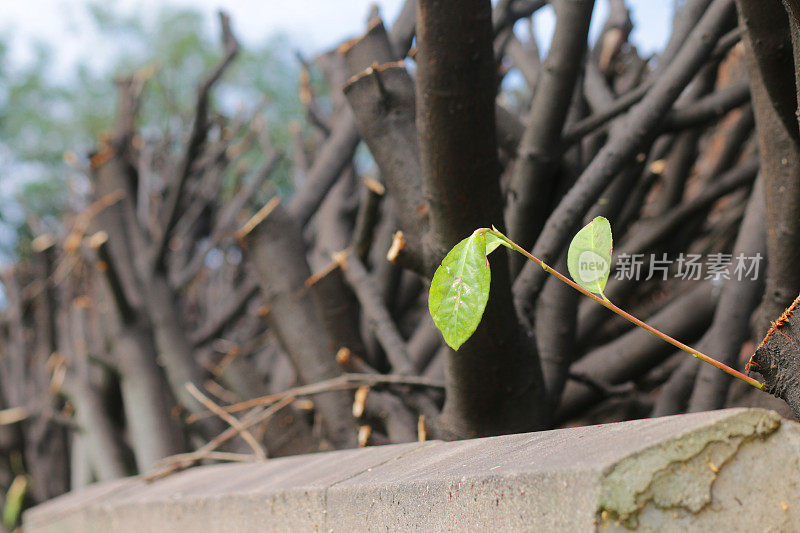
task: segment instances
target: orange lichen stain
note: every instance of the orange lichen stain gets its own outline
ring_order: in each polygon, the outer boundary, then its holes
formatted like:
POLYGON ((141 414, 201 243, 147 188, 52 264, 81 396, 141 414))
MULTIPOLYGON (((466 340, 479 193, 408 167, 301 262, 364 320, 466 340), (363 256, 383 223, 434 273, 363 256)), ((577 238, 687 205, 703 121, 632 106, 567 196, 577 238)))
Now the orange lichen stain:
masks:
POLYGON ((764 338, 758 346, 745 367, 745 371, 749 371, 754 368, 761 368, 753 359, 757 351, 765 345, 773 333, 777 332, 785 337, 794 344, 794 340, 781 330, 788 322, 789 318, 793 316, 794 310, 800 302, 800 294, 787 309, 782 314, 776 321, 771 321, 771 326, 764 338))

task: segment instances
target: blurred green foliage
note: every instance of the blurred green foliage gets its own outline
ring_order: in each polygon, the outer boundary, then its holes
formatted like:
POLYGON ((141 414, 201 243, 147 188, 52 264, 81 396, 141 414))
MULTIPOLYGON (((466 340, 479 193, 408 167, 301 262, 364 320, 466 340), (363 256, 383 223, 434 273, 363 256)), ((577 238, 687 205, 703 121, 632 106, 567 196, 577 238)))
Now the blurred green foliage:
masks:
MULTIPOLYGON (((155 73, 147 83, 138 122, 145 136, 174 138, 177 151, 190 125, 197 84, 222 55, 217 20, 209 21, 197 10, 165 6, 150 16, 121 14, 112 3, 93 1, 84 6, 101 41, 108 44, 112 60, 109 65, 99 68, 87 59, 76 65, 73 75, 61 80, 53 76, 54 54, 44 43, 36 45, 35 60, 21 66, 11 61, 5 39, 0 36, 0 261, 24 253, 32 234, 32 221, 46 228, 57 225, 62 212, 71 203, 80 202, 81 192, 86 190, 84 178, 64 162, 64 154, 71 151, 84 158, 93 148, 99 135, 109 130, 113 122, 116 99, 115 76, 150 67, 155 73)), ((290 151, 288 123, 303 116, 297 94, 298 66, 286 36, 274 36, 259 44, 243 43, 240 55, 213 92, 213 111, 228 116, 260 110, 267 123, 271 141, 277 147, 290 151)), ((288 165, 284 163, 273 176, 279 190, 286 192, 290 182, 288 165)), ((244 157, 244 165, 255 168, 261 155, 260 150, 254 149, 244 157)))

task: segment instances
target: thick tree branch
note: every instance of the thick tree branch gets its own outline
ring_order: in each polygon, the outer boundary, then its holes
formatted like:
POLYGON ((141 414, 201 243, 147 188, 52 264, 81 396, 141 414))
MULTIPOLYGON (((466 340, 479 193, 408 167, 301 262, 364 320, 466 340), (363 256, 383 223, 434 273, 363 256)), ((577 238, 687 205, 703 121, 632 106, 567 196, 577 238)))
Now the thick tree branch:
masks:
POLYGON ((800 270, 796 266, 800 260, 800 179, 800 144, 797 121, 794 115, 797 104, 796 90, 793 86, 793 71, 795 67, 789 43, 791 38, 788 18, 785 12, 777 2, 755 2, 748 0, 738 0, 741 25, 747 29, 745 40, 745 55, 751 84, 762 175, 765 183, 766 201, 768 265, 761 331, 766 329, 767 321, 781 314, 800 290, 800 270))
MULTIPOLYGON (((624 113, 640 101, 648 92, 657 78, 652 78, 620 96, 605 109, 599 111, 565 129, 563 136, 563 143, 568 144, 575 143, 586 135, 607 123, 614 118, 624 113)), ((738 29, 734 29, 720 38, 710 57, 714 59, 723 57, 730 49, 740 41, 742 32, 738 29)))
MULTIPOLYGON (((559 160, 560 138, 585 51, 588 31, 594 0, 560 1, 555 3, 557 22, 549 53, 537 85, 526 121, 525 131, 518 147, 518 156, 511 178, 507 197, 505 218, 508 226, 508 235, 525 249, 530 248, 544 223, 555 192, 553 176, 555 162, 559 160)), ((523 256, 515 254, 511 257, 512 271, 517 273, 522 267, 523 256)))
POLYGON ((354 112, 359 130, 375 159, 389 195, 396 204, 401 229, 406 239, 406 256, 417 257, 417 265, 421 268, 422 260, 421 240, 426 231, 428 223, 428 206, 422 193, 420 160, 415 119, 415 100, 414 83, 402 63, 390 63, 370 68, 348 81, 344 91, 354 112))
MULTIPOLYGON (((696 27, 690 34, 681 50, 640 103, 631 110, 624 128, 620 128, 585 170, 574 186, 561 201, 548 220, 533 249, 532 254, 546 262, 552 262, 569 240, 573 224, 589 209, 599 194, 622 168, 644 147, 650 143, 663 117, 683 90, 709 57, 717 41, 726 29, 732 14, 732 0, 715 0, 696 27)), ((520 312, 525 315, 529 314, 547 276, 545 271, 530 261, 525 266, 514 284, 515 301, 520 312)))
MULTIPOLYGON (((319 151, 307 174, 305 183, 294 195, 287 208, 288 212, 303 226, 307 224, 338 177, 350 162, 360 139, 354 116, 351 110, 347 107, 342 110, 333 127, 330 135, 319 151)), ((395 51, 403 48, 406 41, 410 41, 403 33, 410 29, 406 23, 408 15, 405 10, 400 14, 404 29, 393 35, 391 44, 381 37, 381 31, 385 35, 382 23, 378 24, 372 23, 365 35, 345 45, 339 52, 347 55, 348 76, 353 76, 375 62, 381 64, 396 60, 395 51)))
POLYGON ((677 107, 667 114, 663 123, 663 132, 675 131, 697 127, 720 118, 732 110, 750 101, 750 86, 748 82, 742 81, 719 90, 700 99, 684 107, 677 107))
MULTIPOLYGON (((280 205, 276 197, 240 229, 237 236, 246 254, 254 264, 260 286, 270 308, 267 318, 270 327, 278 336, 302 382, 311 383, 336 377, 341 374, 334 358, 336 348, 332 347, 316 302, 304 284, 311 274, 305 258, 303 240, 299 225, 280 205)), ((356 429, 350 417, 350 401, 346 393, 332 392, 323 396, 317 404, 317 409, 333 442, 342 447, 355 445, 356 429)))
POLYGON ((361 261, 354 254, 338 255, 338 263, 351 288, 360 302, 362 311, 371 325, 373 331, 384 350, 395 374, 414 374, 416 370, 409 356, 405 341, 398 331, 388 309, 384 306, 378 290, 361 261))

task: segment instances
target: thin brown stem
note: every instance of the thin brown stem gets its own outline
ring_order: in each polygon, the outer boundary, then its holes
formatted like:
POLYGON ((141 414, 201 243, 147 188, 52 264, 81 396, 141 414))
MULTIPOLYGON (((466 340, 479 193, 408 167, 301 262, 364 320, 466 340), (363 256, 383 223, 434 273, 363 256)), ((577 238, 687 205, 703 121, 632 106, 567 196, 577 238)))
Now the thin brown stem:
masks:
POLYGON ((495 230, 486 230, 503 240, 508 246, 517 251, 540 266, 547 272, 608 309, 665 341, 703 361, 761 390, 765 389, 765 384, 748 376, 673 338, 630 314, 603 297, 597 295, 585 289, 575 282, 562 274, 528 252, 501 233, 495 230))

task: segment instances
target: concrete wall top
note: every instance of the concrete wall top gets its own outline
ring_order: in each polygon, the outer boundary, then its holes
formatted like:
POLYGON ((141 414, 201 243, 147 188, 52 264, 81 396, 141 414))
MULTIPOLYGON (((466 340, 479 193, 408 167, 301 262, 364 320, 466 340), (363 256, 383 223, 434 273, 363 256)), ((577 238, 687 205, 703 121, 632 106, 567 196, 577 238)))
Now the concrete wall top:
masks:
POLYGON ((148 484, 135 477, 98 485, 53 500, 28 511, 24 517, 25 533, 106 531, 141 532, 358 531, 417 530, 421 531, 510 530, 539 531, 800 531, 800 425, 780 418, 775 412, 757 409, 733 409, 711 412, 455 442, 434 441, 314 454, 251 463, 214 465, 191 469, 148 484))

